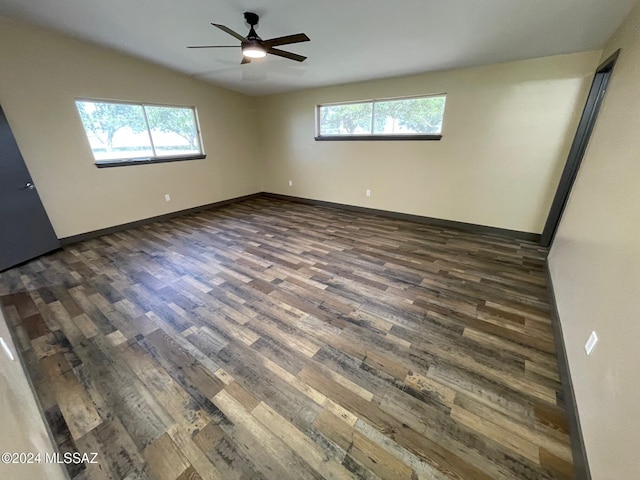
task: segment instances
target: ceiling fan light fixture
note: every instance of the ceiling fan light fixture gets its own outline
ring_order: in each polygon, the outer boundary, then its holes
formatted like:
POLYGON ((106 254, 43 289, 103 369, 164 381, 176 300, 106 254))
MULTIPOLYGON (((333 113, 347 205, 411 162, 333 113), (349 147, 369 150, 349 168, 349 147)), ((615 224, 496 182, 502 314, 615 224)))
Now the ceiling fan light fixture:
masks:
POLYGON ((242 46, 242 52, 243 56, 253 59, 261 58, 265 57, 267 53, 263 46, 256 42, 255 43, 251 42, 242 46))
MULTIPOLYGON (((254 27, 258 25, 259 16, 252 12, 244 12, 245 20, 250 26, 249 34, 245 37, 224 25, 211 22, 211 25, 234 37, 240 41, 241 51, 243 56, 241 64, 251 63, 251 59, 257 59, 264 58, 268 54, 292 60, 299 62, 303 62, 307 57, 273 47, 311 41, 305 33, 289 35, 263 40, 257 34, 254 27)), ((198 45, 196 46, 190 46, 187 48, 233 48, 233 45, 198 45)))

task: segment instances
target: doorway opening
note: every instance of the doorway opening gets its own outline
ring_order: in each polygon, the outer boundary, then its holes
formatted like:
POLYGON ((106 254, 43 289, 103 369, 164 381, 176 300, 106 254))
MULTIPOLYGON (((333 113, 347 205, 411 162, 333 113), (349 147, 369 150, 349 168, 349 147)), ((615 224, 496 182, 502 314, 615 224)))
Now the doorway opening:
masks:
POLYGON ((548 248, 553 241, 558 226, 589 141, 617 59, 621 50, 618 50, 599 66, 596 72, 568 157, 541 236, 541 243, 548 248))

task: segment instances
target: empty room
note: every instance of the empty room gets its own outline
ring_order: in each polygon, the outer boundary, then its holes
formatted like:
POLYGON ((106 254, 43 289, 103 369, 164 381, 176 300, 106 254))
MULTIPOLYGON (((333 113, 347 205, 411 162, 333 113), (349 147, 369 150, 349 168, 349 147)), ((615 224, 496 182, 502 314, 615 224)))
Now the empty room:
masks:
POLYGON ((640 284, 640 5, 634 0, 396 2, 161 0, 155 2, 0 0, 0 478, 15 480, 189 479, 632 480, 640 479, 640 308, 637 300, 640 284))

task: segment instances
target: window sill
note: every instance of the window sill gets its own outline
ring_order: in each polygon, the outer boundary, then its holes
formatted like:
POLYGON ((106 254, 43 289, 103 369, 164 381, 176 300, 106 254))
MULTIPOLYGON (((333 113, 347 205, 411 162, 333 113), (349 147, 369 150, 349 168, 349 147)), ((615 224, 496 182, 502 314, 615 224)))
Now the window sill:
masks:
POLYGON ((158 163, 164 163, 191 160, 205 159, 207 155, 201 154, 193 155, 172 157, 148 158, 117 160, 110 160, 95 162, 96 167, 101 168, 106 168, 123 166, 142 165, 158 163))
POLYGON ((418 135, 400 134, 398 135, 350 135, 318 136, 314 137, 316 141, 396 141, 400 140, 409 141, 413 141, 417 140, 422 141, 438 141, 443 137, 439 134, 436 135, 432 134, 416 134, 418 135))

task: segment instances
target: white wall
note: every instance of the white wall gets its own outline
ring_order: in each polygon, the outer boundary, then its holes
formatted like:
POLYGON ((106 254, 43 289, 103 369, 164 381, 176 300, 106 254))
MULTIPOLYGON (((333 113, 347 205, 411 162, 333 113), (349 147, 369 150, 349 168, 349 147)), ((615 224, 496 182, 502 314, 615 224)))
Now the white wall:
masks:
POLYGON ((618 48, 622 48, 603 105, 551 250, 549 261, 586 450, 593 477, 598 480, 637 480, 640 475, 640 307, 640 6, 639 4, 604 48, 602 62, 618 48), (598 333, 599 341, 591 356, 586 357, 584 345, 592 329, 598 333))
POLYGON ((263 189, 270 192, 536 233, 541 233, 600 53, 586 52, 461 70, 439 72, 317 89, 260 98, 263 174, 263 189), (314 142, 315 104, 365 99, 439 93, 448 93, 442 141, 314 142), (365 189, 373 190, 370 199, 365 196, 365 189), (288 187, 288 180, 293 180, 293 187, 288 187))
POLYGON ((58 237, 64 237, 261 191, 255 139, 244 131, 253 126, 252 99, 143 61, 66 37, 0 18, 0 101, 58 237), (207 158, 202 160, 100 169, 96 167, 74 103, 76 97, 126 100, 153 103, 197 106, 207 158), (171 194, 171 202, 165 202, 164 193, 171 194))

